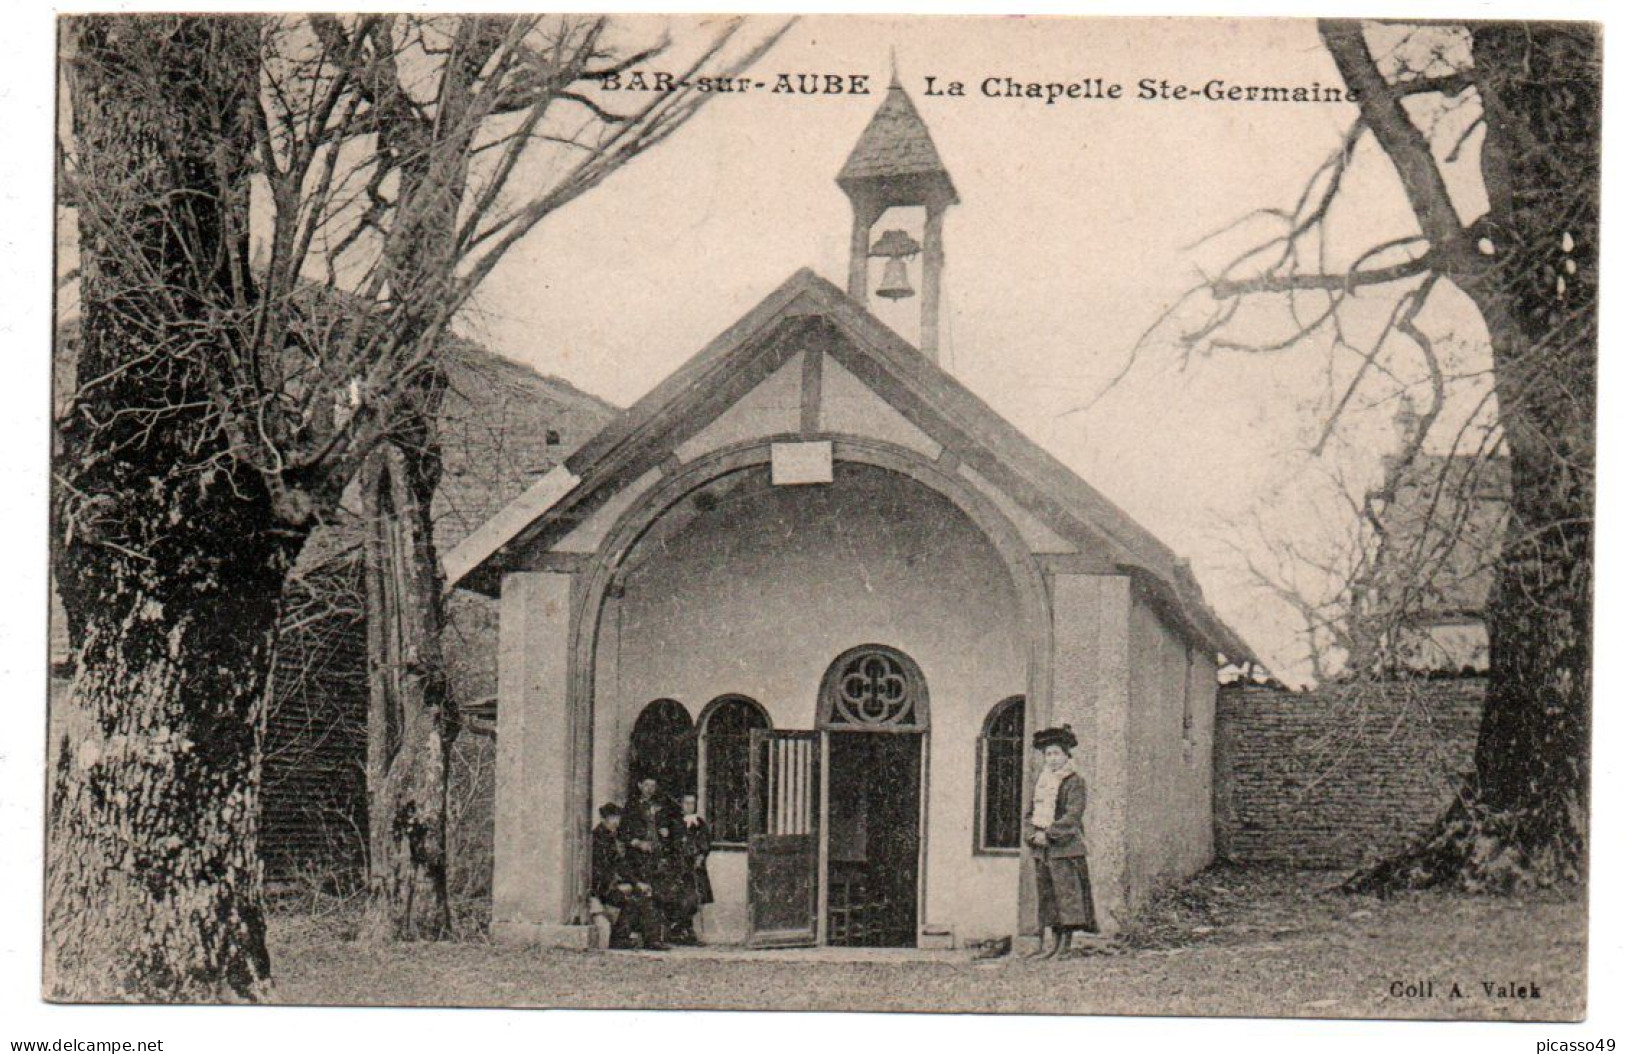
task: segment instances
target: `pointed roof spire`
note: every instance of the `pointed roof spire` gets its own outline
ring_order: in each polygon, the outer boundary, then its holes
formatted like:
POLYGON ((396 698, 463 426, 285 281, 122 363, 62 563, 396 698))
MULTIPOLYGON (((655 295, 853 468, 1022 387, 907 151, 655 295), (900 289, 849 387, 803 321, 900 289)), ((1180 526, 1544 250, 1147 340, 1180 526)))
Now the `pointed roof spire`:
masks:
POLYGON ((887 94, 838 174, 837 183, 850 195, 879 191, 895 205, 924 204, 931 200, 943 205, 958 203, 957 194, 926 126, 898 77, 894 50, 892 78, 887 94))

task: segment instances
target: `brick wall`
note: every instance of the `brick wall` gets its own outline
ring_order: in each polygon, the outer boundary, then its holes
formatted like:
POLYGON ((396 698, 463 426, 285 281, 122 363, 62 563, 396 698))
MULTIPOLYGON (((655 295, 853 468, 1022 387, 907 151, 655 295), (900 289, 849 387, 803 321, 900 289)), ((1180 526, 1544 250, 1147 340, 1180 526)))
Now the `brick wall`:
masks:
POLYGON ((289 616, 278 642, 263 741, 260 845, 267 881, 278 883, 302 877, 321 881, 355 879, 365 863, 367 714, 366 627, 359 605, 359 566, 353 561, 291 583, 286 594, 289 616))
POLYGON ((1458 778, 1470 768, 1484 690, 1480 677, 1329 686, 1307 693, 1250 685, 1228 685, 1219 692, 1215 735, 1214 814, 1217 856, 1236 862, 1336 868, 1350 867, 1402 847, 1420 833, 1448 801, 1458 778))

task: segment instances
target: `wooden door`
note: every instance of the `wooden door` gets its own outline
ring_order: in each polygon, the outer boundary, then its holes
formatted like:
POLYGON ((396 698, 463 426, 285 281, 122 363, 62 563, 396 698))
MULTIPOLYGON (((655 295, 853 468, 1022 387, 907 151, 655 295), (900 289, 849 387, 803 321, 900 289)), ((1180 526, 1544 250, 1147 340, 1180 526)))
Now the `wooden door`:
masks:
POLYGON ((782 947, 817 943, 820 773, 819 732, 753 729, 750 734, 749 807, 747 877, 750 923, 748 942, 752 947, 782 947))

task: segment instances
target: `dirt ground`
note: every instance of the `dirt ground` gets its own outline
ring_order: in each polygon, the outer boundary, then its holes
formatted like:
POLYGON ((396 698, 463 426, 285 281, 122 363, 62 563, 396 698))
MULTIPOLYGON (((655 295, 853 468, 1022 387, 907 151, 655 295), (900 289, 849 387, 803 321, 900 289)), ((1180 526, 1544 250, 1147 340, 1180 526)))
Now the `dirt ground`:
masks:
POLYGON ((979 961, 968 954, 869 953, 862 961, 788 953, 736 954, 678 950, 667 953, 577 952, 501 946, 477 939, 374 950, 331 937, 332 924, 287 915, 273 920, 272 947, 279 1000, 285 1003, 971 1012, 1575 1020, 1585 1015, 1585 902, 1571 897, 1482 898, 1429 891, 1386 900, 1335 893, 1335 875, 1215 868, 1154 905, 1131 931, 1087 957, 1061 962, 1028 962, 1007 958, 979 961))

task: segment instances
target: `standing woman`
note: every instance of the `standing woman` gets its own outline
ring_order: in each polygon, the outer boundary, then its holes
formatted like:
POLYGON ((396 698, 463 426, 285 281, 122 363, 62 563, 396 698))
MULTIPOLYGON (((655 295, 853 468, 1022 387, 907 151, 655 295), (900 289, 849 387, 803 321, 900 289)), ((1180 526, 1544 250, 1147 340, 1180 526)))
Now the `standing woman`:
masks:
POLYGON ((1086 794, 1083 778, 1073 769, 1072 754, 1078 742, 1069 725, 1035 732, 1032 746, 1043 754, 1044 763, 1033 792, 1032 807, 1027 817, 1026 840, 1035 851, 1039 923, 1055 935, 1047 950, 1041 945, 1030 957, 1050 958, 1070 950, 1073 931, 1095 932, 1097 927, 1088 872, 1083 828, 1086 794))

